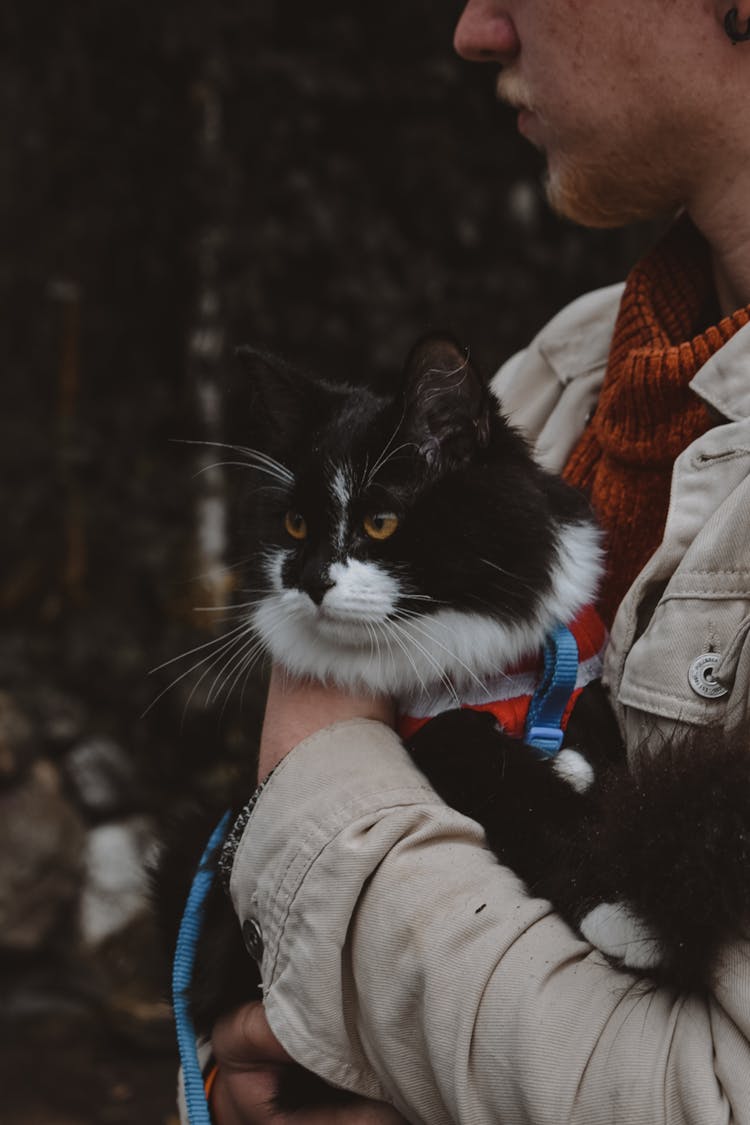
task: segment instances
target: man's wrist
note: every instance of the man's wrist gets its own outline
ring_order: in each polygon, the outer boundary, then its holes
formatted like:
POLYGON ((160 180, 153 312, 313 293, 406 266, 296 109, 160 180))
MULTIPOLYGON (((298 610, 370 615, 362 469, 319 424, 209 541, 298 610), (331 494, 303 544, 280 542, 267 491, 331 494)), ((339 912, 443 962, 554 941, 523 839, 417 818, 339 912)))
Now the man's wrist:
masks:
POLYGON ((261 782, 294 747, 311 735, 335 723, 358 718, 371 719, 393 725, 395 717, 394 702, 389 697, 350 693, 337 687, 313 681, 301 681, 290 676, 282 669, 274 668, 270 683, 260 748, 258 777, 261 782))

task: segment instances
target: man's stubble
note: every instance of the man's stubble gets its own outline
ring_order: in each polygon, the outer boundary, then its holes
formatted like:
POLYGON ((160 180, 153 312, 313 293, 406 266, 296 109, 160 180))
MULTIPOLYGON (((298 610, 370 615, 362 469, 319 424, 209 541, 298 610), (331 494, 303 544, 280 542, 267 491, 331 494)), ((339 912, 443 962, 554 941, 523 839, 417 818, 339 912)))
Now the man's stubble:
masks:
MULTIPOLYGON (((675 213, 685 202, 675 161, 668 158, 670 137, 662 134, 658 122, 634 118, 628 127, 620 130, 624 139, 619 144, 598 142, 595 131, 574 131, 573 138, 568 138, 535 103, 526 84, 516 71, 510 68, 500 73, 497 84, 497 95, 511 106, 527 109, 537 118, 547 142, 537 144, 547 161, 545 188, 549 204, 556 213, 583 226, 594 227, 618 227, 634 221, 648 220, 675 213)), ((685 158, 684 143, 679 156, 685 158)))

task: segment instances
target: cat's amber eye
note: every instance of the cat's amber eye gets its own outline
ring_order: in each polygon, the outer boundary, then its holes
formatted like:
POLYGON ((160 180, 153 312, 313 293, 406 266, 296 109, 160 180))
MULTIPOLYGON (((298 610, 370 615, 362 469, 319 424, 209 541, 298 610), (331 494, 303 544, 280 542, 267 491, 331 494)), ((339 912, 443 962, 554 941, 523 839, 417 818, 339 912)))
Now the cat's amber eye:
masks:
POLYGON ((307 536, 307 525, 305 520, 298 512, 288 511, 285 517, 285 529, 290 536, 297 540, 304 540, 307 536))
POLYGON ((393 535, 399 524, 399 520, 395 513, 388 512, 386 513, 379 513, 366 516, 364 520, 364 528, 367 535, 372 538, 378 540, 384 540, 393 535))

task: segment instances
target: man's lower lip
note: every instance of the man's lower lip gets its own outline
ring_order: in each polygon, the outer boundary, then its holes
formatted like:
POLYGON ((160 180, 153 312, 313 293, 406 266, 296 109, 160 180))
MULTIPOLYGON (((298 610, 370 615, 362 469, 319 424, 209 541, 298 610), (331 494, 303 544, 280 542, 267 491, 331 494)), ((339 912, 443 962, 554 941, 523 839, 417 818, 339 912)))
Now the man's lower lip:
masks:
POLYGON ((523 134, 526 133, 533 117, 533 113, 529 110, 523 107, 518 113, 517 120, 517 127, 519 132, 523 134))

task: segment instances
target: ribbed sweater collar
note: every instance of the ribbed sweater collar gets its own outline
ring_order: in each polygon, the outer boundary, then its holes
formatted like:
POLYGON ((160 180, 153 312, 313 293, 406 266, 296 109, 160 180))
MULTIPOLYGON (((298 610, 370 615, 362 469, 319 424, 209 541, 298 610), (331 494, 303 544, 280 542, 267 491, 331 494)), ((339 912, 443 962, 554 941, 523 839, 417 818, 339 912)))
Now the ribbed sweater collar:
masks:
POLYGON ((601 446, 616 459, 635 464, 655 466, 671 464, 685 446, 713 423, 709 411, 688 385, 696 373, 735 332, 750 321, 750 309, 744 308, 711 324, 717 315, 708 245, 686 216, 681 218, 664 237, 631 271, 625 288, 609 356, 608 366, 592 427, 601 446))
POLYGON ((609 625, 624 594, 661 541, 668 508, 674 458, 722 418, 689 387, 697 372, 736 332, 750 321, 750 309, 743 309, 710 325, 716 313, 710 257, 706 243, 685 217, 669 231, 662 241, 635 266, 628 277, 615 327, 608 365, 595 413, 572 452, 564 471, 564 478, 587 494, 606 536, 608 567, 598 607, 609 625))

